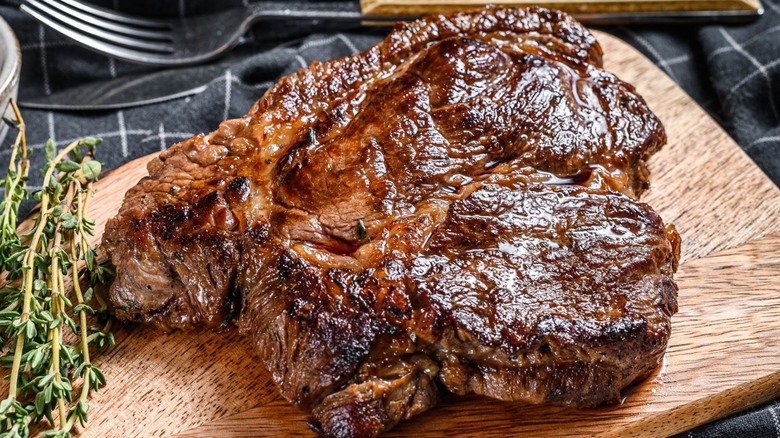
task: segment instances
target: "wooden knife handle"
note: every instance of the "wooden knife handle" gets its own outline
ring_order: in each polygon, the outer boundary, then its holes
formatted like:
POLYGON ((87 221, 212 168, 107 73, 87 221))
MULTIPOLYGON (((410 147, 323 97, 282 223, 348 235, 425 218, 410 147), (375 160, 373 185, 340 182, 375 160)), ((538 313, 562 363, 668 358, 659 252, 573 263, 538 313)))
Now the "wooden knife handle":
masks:
POLYGON ((482 7, 488 4, 499 4, 513 6, 523 6, 538 5, 550 8, 559 9, 572 14, 650 13, 725 11, 744 12, 753 12, 757 13, 762 10, 759 0, 721 0, 717 1, 701 0, 647 0, 633 1, 611 0, 550 0, 546 1, 520 0, 361 0, 361 6, 363 14, 371 16, 384 15, 413 16, 456 11, 465 9, 482 7))

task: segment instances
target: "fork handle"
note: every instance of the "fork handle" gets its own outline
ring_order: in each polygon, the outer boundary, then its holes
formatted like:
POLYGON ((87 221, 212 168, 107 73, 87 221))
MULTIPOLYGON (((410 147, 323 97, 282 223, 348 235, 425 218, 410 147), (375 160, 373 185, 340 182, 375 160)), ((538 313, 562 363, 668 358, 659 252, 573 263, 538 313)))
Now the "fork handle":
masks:
POLYGON ((374 16, 368 17, 361 12, 361 7, 358 1, 317 2, 297 1, 288 1, 284 2, 274 1, 262 1, 250 4, 250 10, 254 19, 285 19, 347 21, 360 21, 368 19, 372 21, 397 21, 412 18, 408 16, 389 15, 380 17, 374 16))

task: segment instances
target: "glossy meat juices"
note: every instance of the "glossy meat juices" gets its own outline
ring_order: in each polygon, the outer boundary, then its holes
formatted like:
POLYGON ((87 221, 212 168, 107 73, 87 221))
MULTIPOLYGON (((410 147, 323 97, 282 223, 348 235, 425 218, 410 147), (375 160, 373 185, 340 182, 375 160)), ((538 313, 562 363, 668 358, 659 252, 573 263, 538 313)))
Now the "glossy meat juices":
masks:
POLYGON ((120 317, 155 324, 162 329, 222 327, 234 322, 256 345, 258 364, 268 368, 284 397, 312 414, 315 431, 328 436, 373 436, 434 405, 443 391, 534 403, 554 403, 583 407, 618 401, 621 389, 656 368, 668 343, 678 290, 672 278, 679 255, 679 237, 650 207, 636 200, 649 183, 645 162, 666 140, 662 125, 631 86, 601 69, 601 49, 592 34, 571 18, 555 10, 490 8, 399 24, 382 43, 361 54, 312 66, 279 80, 242 119, 225 121, 217 131, 176 144, 149 164, 149 176, 129 191, 119 215, 108 223, 104 241, 119 274, 109 294, 120 317))

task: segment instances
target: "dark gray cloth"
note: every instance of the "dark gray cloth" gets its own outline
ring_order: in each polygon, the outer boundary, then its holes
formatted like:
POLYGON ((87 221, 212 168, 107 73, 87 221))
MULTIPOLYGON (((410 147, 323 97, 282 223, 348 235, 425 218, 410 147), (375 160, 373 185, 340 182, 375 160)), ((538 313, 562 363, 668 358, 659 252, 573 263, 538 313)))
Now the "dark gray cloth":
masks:
MULTIPOLYGON (((52 138, 60 147, 84 135, 102 137, 105 144, 99 148, 98 157, 110 169, 130 160, 165 148, 194 134, 214 130, 221 120, 243 115, 257 98, 279 77, 306 66, 313 60, 326 60, 365 49, 381 40, 387 29, 336 28, 319 23, 274 23, 255 26, 230 55, 225 73, 211 83, 205 92, 189 98, 138 108, 106 112, 56 112, 24 110, 29 132, 29 141, 34 151, 33 163, 36 169, 43 160, 42 148, 47 138, 52 138)), ((713 115, 776 184, 780 180, 780 0, 764 2, 766 13, 760 20, 748 25, 607 28, 643 52, 713 115)), ((79 84, 150 70, 146 67, 109 59, 89 52, 7 6, 0 8, 0 15, 10 23, 21 41, 23 60, 20 99, 47 94, 79 84)), ((681 437, 780 437, 780 400, 753 410, 685 433, 681 437)), ((208 0, 180 0, 176 2, 161 2, 149 0, 101 0, 103 5, 127 12, 173 16, 197 13, 243 4, 241 0, 215 2, 208 0)), ((0 149, 0 164, 9 158, 8 147, 0 149)), ((30 185, 40 184, 40 175, 34 174, 30 185)))

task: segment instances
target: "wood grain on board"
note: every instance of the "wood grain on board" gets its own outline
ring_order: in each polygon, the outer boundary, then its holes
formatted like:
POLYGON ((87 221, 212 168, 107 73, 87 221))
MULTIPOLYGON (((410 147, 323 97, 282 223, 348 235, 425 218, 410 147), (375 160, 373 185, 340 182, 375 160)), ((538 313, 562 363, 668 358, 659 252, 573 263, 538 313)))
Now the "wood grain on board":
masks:
MULTIPOLYGON (((681 89, 634 49, 614 37, 599 33, 608 69, 634 85, 665 124, 670 143, 650 161, 654 187, 643 200, 652 205, 668 223, 675 223, 683 238, 683 262, 678 273, 680 311, 673 319, 673 332, 665 365, 652 377, 627 391, 624 404, 583 411, 554 407, 534 407, 475 398, 451 400, 410 421, 402 423, 389 435, 418 437, 521 434, 537 435, 670 435, 780 395, 780 291, 776 279, 780 277, 780 192, 738 147, 681 89)), ((252 354, 248 341, 233 333, 198 332, 164 334, 144 326, 127 326, 117 332, 117 346, 96 358, 110 384, 92 398, 88 428, 81 433, 82 437, 163 436, 203 437, 309 435, 305 415, 280 398, 269 377, 252 354)), ((93 207, 99 236, 106 220, 117 212, 125 191, 146 174, 147 157, 120 167, 102 180, 93 207)))
POLYGON ((664 12, 677 11, 757 11, 762 8, 758 0, 646 0, 634 1, 612 0, 545 0, 541 1, 527 0, 361 0, 361 9, 365 15, 423 15, 456 11, 471 7, 476 8, 491 4, 498 4, 514 6, 525 6, 538 5, 550 8, 555 8, 571 13, 597 14, 604 13, 664 12))

